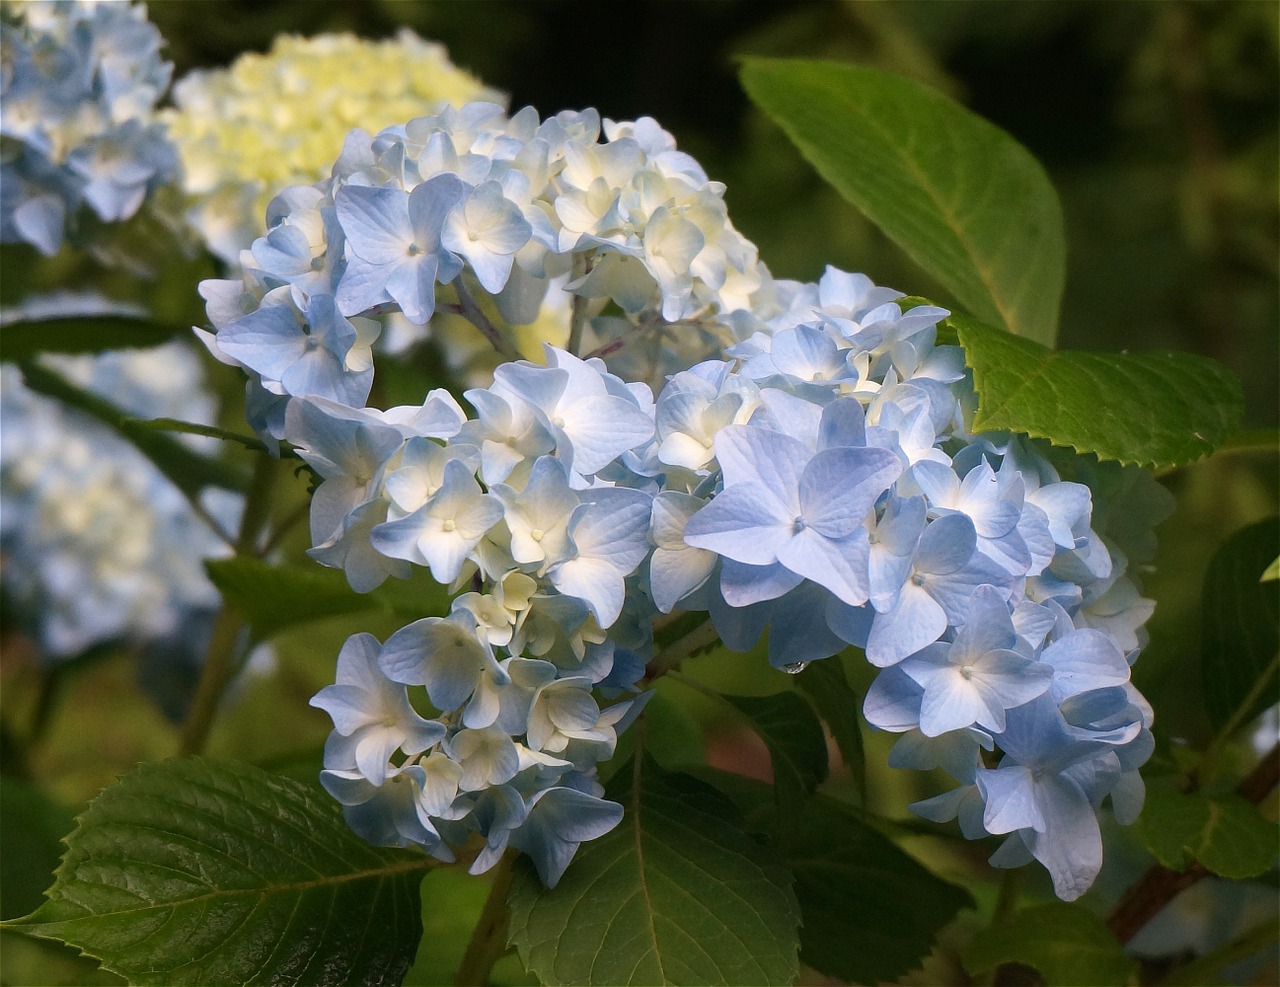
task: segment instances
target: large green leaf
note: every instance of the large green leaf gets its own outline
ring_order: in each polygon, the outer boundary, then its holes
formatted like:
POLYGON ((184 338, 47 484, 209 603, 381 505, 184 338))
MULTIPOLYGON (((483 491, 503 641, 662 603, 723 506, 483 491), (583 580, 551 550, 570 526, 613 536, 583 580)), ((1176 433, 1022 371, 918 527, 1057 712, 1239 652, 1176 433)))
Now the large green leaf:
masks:
POLYGON ((839 656, 811 663, 795 678, 797 688, 812 704, 831 732, 844 763, 865 801, 866 787, 866 772, 865 753, 859 718, 861 702, 849 683, 839 656))
POLYGON ((1046 344, 1054 344, 1065 273, 1065 244, 1060 203, 1043 169, 1025 148, 997 127, 920 83, 867 67, 826 62, 751 58, 745 61, 740 78, 749 95, 782 128, 824 178, 980 318, 1046 344))
POLYGON ((1137 962, 1127 957, 1102 920, 1085 909, 1059 902, 1021 910, 1007 920, 982 931, 972 940, 963 957, 966 968, 975 976, 1005 963, 1020 963, 1038 969, 1048 987, 1093 987, 1097 985, 1129 983, 1137 962))
POLYGON ((827 775, 829 766, 826 742, 820 723, 808 703, 794 692, 784 692, 762 697, 722 694, 724 699, 746 717, 752 727, 764 741, 770 754, 778 803, 787 813, 797 809, 803 801, 827 775))
POLYGON ((780 849, 796 877, 795 892, 802 908, 801 961, 823 973, 853 983, 877 983, 892 980, 918 966, 933 947, 938 932, 963 908, 974 906, 967 892, 938 878, 833 799, 820 796, 806 804, 802 827, 786 838, 780 849))
POLYGON ((1269 870, 1277 860, 1277 824, 1264 818, 1255 805, 1236 795, 1208 796, 1198 793, 1186 794, 1154 786, 1149 794, 1136 828, 1144 843, 1162 865, 1181 872, 1195 860, 1215 874, 1234 879, 1254 877, 1269 870))
POLYGON ((32 915, 5 926, 72 944, 136 984, 393 984, 399 982, 414 957, 421 931, 418 883, 430 862, 424 855, 374 848, 350 832, 336 803, 318 789, 244 765, 193 759, 147 764, 103 791, 80 817, 46 900, 32 915))
POLYGON ((610 833, 583 846, 555 889, 544 888, 525 859, 519 863, 510 896, 511 938, 526 966, 545 984, 789 984, 796 978, 799 912, 788 873, 773 851, 743 832, 737 811, 721 794, 686 775, 666 773, 648 758, 619 772, 609 793, 626 807, 625 819, 610 833))
POLYGON ((1203 592, 1203 631, 1201 665, 1206 709, 1215 728, 1221 728, 1233 719, 1242 726, 1275 701, 1274 679, 1280 640, 1280 585, 1262 578, 1280 542, 1280 517, 1273 517, 1235 532, 1216 552, 1207 569, 1203 592))
POLYGON ((25 382, 32 390, 48 395, 105 423, 131 442, 172 482, 189 497, 196 498, 205 487, 212 486, 241 490, 247 486, 246 474, 232 466, 199 454, 163 432, 157 431, 128 416, 108 401, 73 384, 55 371, 33 361, 26 361, 20 365, 25 382))
POLYGON ((975 431, 1009 431, 1022 433, 1107 460, 1152 467, 1173 466, 1191 462, 1212 452, 1238 424, 1244 410, 1241 383, 1231 372, 1210 359, 1184 353, 1106 354, 1051 350, 1031 340, 1021 339, 964 316, 953 316, 943 322, 944 329, 955 330, 973 374, 979 404, 972 423, 975 431))
POLYGON ((4 323, 0 332, 0 358, 11 361, 24 360, 43 352, 80 353, 129 348, 156 346, 190 333, 190 327, 160 323, 144 317, 110 314, 66 317, 4 323))
POLYGON ((266 638, 286 628, 318 619, 373 610, 415 617, 447 613, 448 603, 446 590, 429 579, 416 579, 411 583, 391 581, 371 593, 358 593, 351 589, 343 572, 314 565, 274 565, 246 555, 205 562, 211 579, 227 601, 235 606, 258 638, 266 638))

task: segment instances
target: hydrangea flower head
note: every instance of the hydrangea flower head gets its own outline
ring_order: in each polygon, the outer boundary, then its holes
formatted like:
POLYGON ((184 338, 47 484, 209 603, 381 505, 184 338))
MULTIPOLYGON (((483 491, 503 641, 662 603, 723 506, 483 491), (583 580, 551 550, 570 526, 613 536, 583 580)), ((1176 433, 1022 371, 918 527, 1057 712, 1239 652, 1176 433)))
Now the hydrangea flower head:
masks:
POLYGON ((620 809, 603 799, 595 768, 640 709, 657 614, 702 610, 727 646, 745 652, 768 630, 770 663, 789 672, 857 646, 878 670, 863 710, 874 727, 902 734, 894 764, 948 770, 961 786, 919 807, 934 819, 959 815, 966 836, 1008 834, 995 865, 1041 861, 1064 899, 1084 892, 1100 862, 1097 809, 1108 796, 1127 820, 1140 802, 1135 770, 1150 753, 1150 711, 1129 682, 1129 662, 1149 609, 1131 581, 1120 540, 1147 558, 1149 532, 1097 512, 1099 497, 1153 480, 1048 454, 1017 436, 972 434, 973 390, 959 348, 936 343, 941 307, 902 307, 900 294, 831 268, 816 285, 774 281, 727 217, 722 192, 653 120, 603 124, 592 110, 547 118, 477 102, 348 140, 329 180, 275 199, 272 221, 325 230, 313 261, 326 275, 299 289, 288 258, 246 269, 242 280, 209 292, 213 350, 243 363, 286 412, 253 424, 298 446, 325 477, 313 503, 314 557, 341 567, 358 590, 419 565, 460 592, 448 617, 427 616, 394 633, 362 671, 345 661, 338 684, 381 697, 387 680, 423 691, 444 733, 387 719, 376 768, 354 756, 352 739, 364 723, 327 691, 316 698, 335 718, 324 778, 358 831, 448 854, 473 832, 486 844, 472 869, 489 868, 509 845, 529 852, 546 883, 557 881, 579 844, 615 826, 620 809), (241 346, 272 308, 287 305, 300 339, 314 332, 320 296, 351 321, 394 313, 425 323, 442 310, 467 320, 511 357, 512 339, 486 312, 519 322, 553 301, 573 324, 565 345, 499 365, 491 385, 465 392, 472 411, 431 430, 417 411, 342 406, 335 383, 370 370, 335 351, 336 377, 305 379, 241 346), (339 454, 364 429, 363 455, 339 454), (317 208, 337 221, 318 226, 307 217, 317 208))
POLYGON ((241 251, 263 233, 262 218, 270 198, 285 187, 311 184, 326 176, 349 131, 358 127, 374 131, 446 105, 458 105, 479 99, 502 103, 503 97, 451 63, 444 48, 403 29, 394 37, 374 42, 348 34, 331 34, 308 38, 281 34, 266 54, 245 53, 226 69, 192 71, 174 86, 175 107, 160 114, 184 164, 183 189, 194 202, 190 218, 212 251, 230 263, 237 263, 241 251))
MULTIPOLYGON (((16 367, 1 368, 0 413, 4 423, 4 441, 0 449, 0 545, 4 553, 3 588, 25 613, 38 614, 38 623, 28 628, 46 659, 58 660, 110 641, 141 643, 176 634, 199 613, 215 609, 219 596, 204 572, 202 559, 230 553, 181 494, 137 449, 102 424, 26 388, 16 367)), ((116 351, 94 356, 46 358, 54 370, 135 415, 209 422, 213 416, 213 399, 205 389, 200 365, 191 350, 175 343, 157 349, 116 351)), ((241 505, 237 494, 209 489, 203 505, 227 528, 235 523, 241 505)))
POLYGON ((0 8, 0 95, 5 108, 0 129, 0 242, 26 242, 48 256, 57 253, 68 233, 77 234, 91 217, 110 224, 133 217, 149 194, 177 179, 178 157, 155 116, 155 107, 168 85, 173 66, 161 59, 161 34, 147 20, 143 4, 59 0, 20 3, 7 0, 0 8))

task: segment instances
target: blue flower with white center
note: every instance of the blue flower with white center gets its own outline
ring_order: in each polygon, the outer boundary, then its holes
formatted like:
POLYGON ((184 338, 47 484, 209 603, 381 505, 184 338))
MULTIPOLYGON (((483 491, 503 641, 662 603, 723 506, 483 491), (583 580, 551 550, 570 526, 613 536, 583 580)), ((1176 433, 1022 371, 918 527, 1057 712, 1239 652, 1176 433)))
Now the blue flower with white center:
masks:
POLYGON ((335 207, 350 255, 336 293, 338 308, 346 315, 358 314, 393 300, 409 320, 419 325, 427 323, 435 309, 435 283, 449 283, 462 270, 462 263, 441 244, 440 235, 447 216, 464 194, 466 185, 456 176, 445 173, 420 184, 409 193, 397 188, 376 188, 354 185, 343 186, 335 196, 335 207))
POLYGON ((506 286, 516 254, 530 239, 532 228, 516 204, 505 198, 502 187, 496 181, 488 181, 467 192, 445 218, 441 234, 441 244, 466 262, 483 288, 488 292, 496 294, 506 286))
POLYGON ((372 383, 372 370, 353 372, 347 367, 347 357, 357 342, 359 334, 356 327, 338 311, 330 295, 314 295, 307 299, 305 313, 296 308, 290 288, 282 287, 269 294, 260 308, 225 327, 217 336, 217 345, 222 352, 267 379, 278 381, 285 393, 298 396, 315 396, 333 400, 343 405, 358 407, 364 403, 372 383))
POLYGON ((522 361, 503 365, 495 373, 495 390, 499 395, 527 403, 555 440, 558 456, 580 476, 594 475, 623 454, 651 438, 654 431, 653 416, 640 407, 632 394, 612 392, 602 368, 547 347, 552 366, 543 367, 522 361))
POLYGON ((977 552, 973 523, 963 514, 951 514, 929 523, 921 534, 905 579, 894 595, 887 591, 879 603, 873 601, 876 611, 866 650, 868 660, 879 668, 895 664, 941 637, 948 626, 962 624, 973 592, 983 583, 1007 589, 1009 578, 1002 568, 977 552))
POLYGON ((1045 692, 1056 675, 1049 665, 1028 659, 1014 650, 1017 638, 1003 594, 992 586, 979 586, 970 599, 968 616, 950 644, 934 643, 896 666, 924 690, 920 700, 919 729, 929 737, 975 725, 998 734, 1004 731, 1006 710, 1024 704, 1045 692))
POLYGON ((601 627, 611 627, 622 611, 625 593, 624 581, 640 564, 649 553, 648 532, 651 515, 651 497, 640 491, 621 488, 603 488, 583 494, 591 499, 574 510, 569 529, 574 552, 569 558, 550 569, 546 578, 563 594, 576 597, 584 602, 601 627))
POLYGON ((1049 697, 1045 696, 1009 713, 1007 730, 995 739, 1006 755, 995 769, 979 768, 975 779, 985 802, 984 827, 993 834, 1017 833, 1027 850, 1049 870, 1058 897, 1070 901, 1082 894, 1094 880, 1102 862, 1101 836, 1094 808, 1121 774, 1117 755, 1100 742, 1082 742, 1067 726, 1049 697))
POLYGON ((770 430, 748 426, 728 426, 717 435, 714 447, 725 478, 725 490, 685 524, 685 542, 746 564, 761 566, 778 562, 794 573, 811 579, 853 606, 868 600, 867 558, 869 545, 863 518, 901 471, 896 458, 882 449, 844 447, 830 449, 814 454, 799 441, 770 430))
POLYGON ((506 524, 511 536, 510 552, 513 560, 523 566, 532 566, 535 574, 542 575, 549 567, 567 559, 573 553, 573 544, 569 537, 569 528, 573 513, 581 501, 579 494, 570 488, 568 471, 560 460, 549 456, 542 456, 535 460, 523 489, 518 491, 504 484, 495 485, 493 492, 502 505, 506 524))
POLYGON ((509 681, 508 673, 496 662, 491 646, 477 635, 474 616, 464 609, 444 618, 430 617, 418 620, 397 631, 385 642, 379 658, 379 666, 390 680, 404 684, 425 686, 429 697, 438 710, 447 711, 461 707, 479 686, 482 676, 487 675, 500 685, 509 681))
POLYGON ((483 493, 470 468, 457 458, 445 462, 441 487, 417 510, 403 517, 385 522, 371 529, 371 541, 377 550, 388 556, 428 566, 437 581, 447 584, 457 578, 465 562, 481 540, 503 516, 503 505, 494 495, 483 493))
POLYGON ((381 787, 391 769, 391 757, 398 750, 408 755, 420 754, 443 740, 447 729, 439 722, 426 720, 412 709, 403 685, 394 684, 383 675, 378 664, 381 646, 371 634, 357 634, 348 639, 338 656, 336 684, 323 688, 309 703, 328 712, 334 721, 335 735, 328 748, 336 760, 352 763, 371 784, 381 787))

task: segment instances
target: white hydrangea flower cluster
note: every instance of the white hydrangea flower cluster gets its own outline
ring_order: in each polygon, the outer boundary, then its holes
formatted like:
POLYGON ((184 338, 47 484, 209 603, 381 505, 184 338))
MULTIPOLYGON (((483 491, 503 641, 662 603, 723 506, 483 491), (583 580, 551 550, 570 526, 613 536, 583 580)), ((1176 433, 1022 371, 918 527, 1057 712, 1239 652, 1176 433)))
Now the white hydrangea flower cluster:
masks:
MULTIPOLYGON (((201 559, 230 554, 182 495, 136 448, 100 423, 26 388, 16 367, 0 367, 0 416, 4 423, 4 441, 0 449, 0 539, 4 592, 38 623, 30 629, 45 658, 57 661, 108 641, 144 642, 176 634, 193 613, 215 609, 219 596, 205 574, 201 559)), ((140 417, 175 417, 192 421, 210 421, 214 400, 205 390, 202 369, 191 349, 175 343, 151 350, 114 351, 97 356, 46 357, 47 364, 68 379, 140 417)), ((234 523, 240 508, 238 495, 212 490, 205 507, 226 525, 234 523)))
POLYGON ((149 194, 177 178, 177 155, 153 112, 168 85, 173 66, 160 58, 161 38, 141 4, 71 0, 5 0, 0 6, 0 98, 5 109, 0 120, 0 242, 27 242, 48 256, 58 252, 68 231, 78 229, 85 205, 102 222, 115 223, 133 216, 149 194))
POLYGON ((773 281, 727 219, 718 187, 651 121, 604 125, 609 141, 597 144, 594 113, 565 113, 546 121, 481 104, 349 140, 332 182, 278 196, 242 282, 205 282, 215 350, 244 366, 262 384, 254 425, 295 444, 322 480, 312 501, 312 555, 366 591, 419 565, 457 592, 449 615, 424 617, 381 642, 359 634, 342 650, 336 683, 314 699, 335 721, 322 778, 356 830, 377 843, 419 844, 446 860, 471 832, 486 840, 472 870, 490 867, 508 845, 528 851, 546 884, 556 883, 579 844, 615 826, 622 809, 602 799, 595 773, 643 698, 598 705, 642 685, 659 614, 704 610, 726 646, 746 652, 769 630, 769 661, 789 673, 855 645, 880 671, 863 709, 872 725, 902 734, 894 764, 948 770, 961 786, 916 808, 933 819, 959 818, 966 835, 1008 834, 995 864, 1041 860, 1067 900, 1089 887, 1102 861, 1097 809, 1108 795, 1124 820, 1142 804, 1138 767, 1151 752, 1150 709, 1128 680, 1151 604, 1139 596, 1131 565, 1150 560, 1151 530, 1168 500, 1146 476, 1077 463, 1067 479, 1026 439, 970 433, 974 396, 960 348, 936 341, 943 308, 901 304, 902 294, 831 268, 816 285, 773 281), (421 322, 437 312, 436 285, 452 285, 451 307, 506 348, 475 297, 488 298, 505 314, 535 311, 552 291, 571 296, 570 347, 500 365, 491 387, 466 391, 471 417, 443 390, 414 407, 366 408, 373 366, 361 319, 396 309, 421 322), (1124 504, 1146 498, 1142 515, 1124 504))
POLYGON ((451 63, 445 48, 403 29, 392 38, 374 41, 347 34, 327 34, 309 38, 279 35, 267 53, 244 53, 227 68, 188 72, 173 88, 174 106, 159 114, 183 162, 182 186, 192 203, 187 219, 215 255, 234 265, 241 250, 263 233, 262 218, 270 198, 283 187, 313 183, 326 177, 347 133, 358 126, 377 128, 430 112, 445 104, 459 105, 476 100, 503 102, 502 95, 451 63))

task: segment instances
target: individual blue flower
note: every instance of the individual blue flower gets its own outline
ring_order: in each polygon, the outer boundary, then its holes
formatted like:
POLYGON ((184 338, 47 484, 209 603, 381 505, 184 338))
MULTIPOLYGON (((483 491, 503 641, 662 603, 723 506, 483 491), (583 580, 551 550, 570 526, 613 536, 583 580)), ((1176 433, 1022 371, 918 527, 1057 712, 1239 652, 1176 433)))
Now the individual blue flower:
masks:
POLYGON ((616 827, 623 817, 623 806, 571 788, 555 787, 536 794, 529 800, 527 819, 511 834, 510 843, 530 856, 544 885, 551 888, 556 886, 581 843, 598 838, 616 827))
POLYGON ((869 545, 863 520, 875 502, 901 472, 896 457, 881 449, 841 447, 813 453, 802 443, 786 435, 754 426, 728 426, 717 435, 714 448, 725 477, 725 489, 685 524, 685 542, 737 561, 760 566, 779 562, 790 571, 817 582, 851 605, 863 604, 868 598, 867 558, 869 545))
POLYGON ((216 345, 221 351, 267 379, 278 381, 287 394, 299 396, 317 396, 355 407, 363 405, 372 383, 372 369, 353 372, 347 365, 348 354, 356 346, 359 335, 357 327, 338 311, 330 295, 314 295, 307 299, 305 311, 298 310, 288 286, 270 292, 262 306, 225 327, 216 336, 216 345))
POLYGON ((562 593, 583 600, 601 627, 610 627, 621 613, 625 595, 624 578, 634 572, 649 552, 648 533, 651 515, 651 497, 640 491, 621 488, 605 488, 584 493, 592 499, 575 509, 568 529, 573 548, 572 556, 549 570, 548 579, 562 593))
POLYGON ((462 706, 477 688, 483 675, 488 675, 502 685, 509 681, 508 673, 497 663, 490 645, 478 636, 474 617, 468 610, 458 610, 446 617, 426 617, 410 624, 391 635, 385 643, 379 657, 379 665, 385 675, 394 682, 425 686, 430 700, 439 710, 450 711, 462 706))
POLYGON ((309 703, 329 713, 334 722, 336 743, 330 742, 337 760, 353 762, 362 775, 375 786, 382 786, 392 768, 389 761, 397 749, 410 756, 422 753, 443 739, 447 730, 441 723, 424 719, 410 706, 404 686, 391 683, 381 671, 378 664, 381 646, 371 634, 357 634, 348 639, 339 654, 335 684, 323 688, 309 703))
POLYGON ((921 535, 908 572, 895 597, 887 595, 878 603, 866 650, 868 661, 879 667, 892 665, 937 640, 949 625, 958 625, 963 622, 969 600, 976 588, 985 583, 1001 587, 1007 586, 1008 577, 1004 570, 976 551, 976 534, 971 521, 962 514, 951 514, 930 522, 921 535))
POLYGON ((495 181, 487 181, 467 192, 445 218, 441 234, 441 244, 466 262, 485 291, 496 294, 504 288, 510 275, 516 252, 530 240, 532 229, 517 205, 504 197, 502 187, 495 181))
POLYGON ((924 690, 920 699, 919 728, 929 738, 974 725, 997 733, 1004 732, 1006 710, 1026 703, 1047 690, 1055 673, 1049 665, 1028 659, 1013 649, 1018 641, 1003 593, 991 586, 979 586, 970 599, 968 616, 951 643, 936 643, 907 658, 897 666, 924 690))
POLYGON ((1121 773, 1116 755, 1100 742, 1081 742, 1058 713, 1050 697, 1046 696, 1009 712, 1007 730, 995 739, 1005 755, 996 769, 978 768, 976 780, 985 802, 984 827, 993 834, 1016 833, 1031 854, 1049 870, 1057 896, 1070 902, 1081 895, 1092 883, 1102 864, 1102 842, 1094 807, 1103 797, 1121 773))
POLYGON ((435 283, 449 283, 462 269, 462 263, 439 242, 445 218, 465 192, 465 185, 456 175, 442 174, 414 187, 412 191, 345 184, 335 195, 336 212, 351 256, 336 293, 338 307, 344 315, 355 315, 393 300, 411 322, 421 326, 431 319, 435 306, 435 283))
POLYGON ((446 585, 457 578, 466 559, 484 536, 503 517, 503 507, 498 498, 482 491, 469 467, 460 460, 452 459, 445 463, 442 486, 416 511, 399 519, 388 521, 372 529, 372 544, 384 555, 430 566, 433 578, 446 585))

